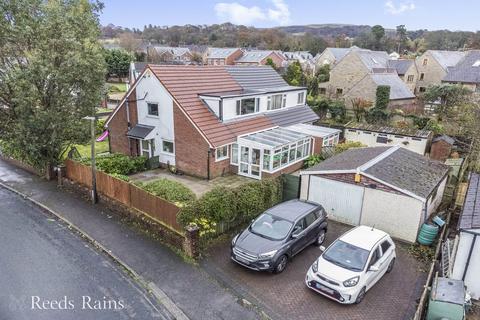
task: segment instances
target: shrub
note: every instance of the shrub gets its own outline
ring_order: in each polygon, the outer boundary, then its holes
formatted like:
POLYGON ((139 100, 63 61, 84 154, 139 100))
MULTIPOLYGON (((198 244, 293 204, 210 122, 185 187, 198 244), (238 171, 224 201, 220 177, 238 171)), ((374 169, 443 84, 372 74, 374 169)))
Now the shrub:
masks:
POLYGON ((319 163, 324 160, 325 160, 321 154, 313 154, 311 155, 305 159, 304 164, 304 168, 308 168, 313 166, 319 163))
MULTIPOLYGON (((106 173, 109 174, 127 175, 146 170, 146 164, 147 158, 142 156, 140 157, 131 157, 121 154, 112 154, 110 155, 101 156, 96 158, 96 163, 97 169, 106 173)), ((90 165, 90 159, 85 157, 81 162, 86 165, 90 165)))
POLYGON ((223 223, 231 227, 247 222, 254 218, 267 209, 282 201, 282 183, 280 178, 268 179, 253 182, 234 188, 217 187, 206 193, 196 201, 190 203, 181 210, 177 218, 180 224, 185 226, 193 223, 199 226, 204 236, 213 234, 202 229, 205 227, 198 223, 200 221, 207 221, 210 229, 213 224, 223 223))
POLYGON ((109 174, 113 177, 123 181, 128 182, 130 181, 130 178, 128 176, 120 174, 112 173, 114 174, 109 174))
POLYGON ((195 200, 196 196, 189 188, 178 182, 166 179, 161 179, 150 182, 145 182, 136 184, 139 188, 143 189, 157 196, 166 200, 174 203, 180 206, 184 206, 185 204, 195 200))
POLYGON ((351 142, 340 143, 342 144, 337 144, 335 147, 335 154, 338 154, 343 152, 351 148, 355 148, 364 147, 366 146, 362 144, 363 143, 350 141, 351 142))

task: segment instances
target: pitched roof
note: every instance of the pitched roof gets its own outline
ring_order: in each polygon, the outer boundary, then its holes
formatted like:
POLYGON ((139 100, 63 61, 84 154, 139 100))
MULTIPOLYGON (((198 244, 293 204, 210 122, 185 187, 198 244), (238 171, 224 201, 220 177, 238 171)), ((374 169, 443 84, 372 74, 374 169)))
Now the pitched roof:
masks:
POLYGON ((412 59, 401 59, 397 60, 389 60, 388 62, 388 66, 391 68, 395 69, 398 74, 401 75, 405 75, 408 70, 413 63, 414 65, 414 60, 412 59))
POLYGON ((449 144, 453 145, 455 142, 455 140, 451 137, 446 135, 442 135, 437 137, 436 137, 431 141, 433 142, 440 141, 444 141, 448 143, 449 144))
POLYGON ((329 47, 324 50, 326 50, 330 51, 335 58, 336 62, 340 61, 343 57, 351 51, 354 50, 363 50, 356 46, 353 46, 349 48, 337 48, 329 47))
POLYGON ((389 149, 391 147, 383 146, 378 147, 364 148, 353 148, 349 149, 326 160, 310 168, 306 169, 306 172, 311 171, 323 171, 350 170, 354 170, 377 157, 389 149))
POLYGON ((203 101, 199 98, 199 94, 215 91, 217 92, 228 91, 241 90, 242 88, 227 71, 224 66, 183 66, 161 65, 149 65, 149 67, 159 80, 175 99, 187 115, 197 126, 212 146, 219 146, 235 141, 236 135, 247 132, 252 131, 252 127, 256 130, 272 127, 272 122, 265 115, 259 115, 227 125, 219 120, 205 105, 203 101))
POLYGON ((244 90, 257 89, 261 89, 277 87, 289 87, 288 83, 272 68, 269 66, 225 66, 226 70, 230 75, 244 90))
POLYGON ((175 47, 159 46, 155 46, 154 49, 160 54, 167 52, 169 52, 173 54, 175 56, 182 56, 183 54, 190 53, 190 52, 189 48, 181 47, 175 47))
POLYGON ((419 154, 404 148, 398 148, 397 150, 375 164, 369 167, 365 172, 370 175, 380 180, 389 184, 411 192, 423 198, 427 198, 437 186, 445 176, 449 169, 449 167, 438 161, 431 160, 419 154))
POLYGON ((363 123, 350 122, 345 125, 346 129, 347 128, 384 133, 389 134, 394 134, 414 137, 423 138, 428 138, 432 133, 432 131, 426 130, 421 130, 409 128, 398 128, 379 125, 363 123))
POLYGON ((480 175, 478 174, 472 173, 469 180, 469 185, 467 191, 463 208, 458 224, 458 229, 475 229, 480 228, 480 175))
POLYGON ((447 70, 448 67, 452 67, 456 65, 465 55, 465 52, 458 51, 436 50, 428 50, 428 51, 442 67, 443 69, 447 70))
POLYGON ((360 50, 353 51, 357 54, 365 66, 371 71, 376 68, 388 68, 388 62, 390 58, 387 53, 388 52, 382 51, 360 50))
POLYGON ((212 47, 208 49, 208 58, 211 59, 225 59, 238 50, 241 50, 238 48, 218 48, 212 47))
POLYGON ((238 59, 237 62, 246 63, 258 63, 260 62, 274 52, 273 50, 254 50, 250 51, 246 51, 243 56, 238 59))
POLYGON ((473 50, 467 52, 465 57, 456 65, 453 67, 449 67, 447 75, 444 77, 443 81, 450 82, 476 83, 480 83, 480 50, 473 50))
POLYGON ((406 84, 399 78, 397 74, 389 73, 376 73, 374 74, 370 74, 370 76, 374 82, 378 85, 389 86, 390 88, 390 100, 405 99, 412 99, 416 97, 410 90, 406 84))
POLYGON ((287 51, 283 52, 283 54, 286 59, 293 60, 309 60, 313 59, 313 57, 311 53, 307 51, 294 51, 290 52, 287 51))
POLYGON ((319 120, 319 117, 309 106, 305 105, 289 108, 283 109, 266 113, 266 116, 270 119, 273 124, 280 126, 288 126, 301 123, 310 123, 319 120))
POLYGON ((359 172, 371 178, 388 185, 402 192, 423 200, 427 198, 445 177, 450 167, 440 162, 432 160, 407 149, 397 146, 392 147, 381 147, 359 148, 350 149, 340 154, 334 156, 311 168, 307 169, 303 174, 315 174, 317 173, 328 174, 328 171, 337 172, 335 171, 359 172))

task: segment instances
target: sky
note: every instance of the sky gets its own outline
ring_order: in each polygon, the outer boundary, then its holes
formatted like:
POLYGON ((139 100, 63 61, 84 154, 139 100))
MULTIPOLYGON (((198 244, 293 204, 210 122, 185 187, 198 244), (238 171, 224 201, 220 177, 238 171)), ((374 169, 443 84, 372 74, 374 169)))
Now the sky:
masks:
POLYGON ((149 24, 163 26, 192 24, 197 25, 227 22, 258 27, 270 27, 288 25, 322 24, 329 23, 362 24, 372 25, 379 24, 387 28, 394 28, 398 25, 403 24, 410 30, 422 29, 437 30, 441 29, 475 31, 480 30, 480 0, 456 0, 452 1, 440 0, 263 0, 178 0, 174 1, 158 0, 103 0, 105 7, 100 18, 103 25, 112 23, 118 26, 143 29, 143 26, 149 24))

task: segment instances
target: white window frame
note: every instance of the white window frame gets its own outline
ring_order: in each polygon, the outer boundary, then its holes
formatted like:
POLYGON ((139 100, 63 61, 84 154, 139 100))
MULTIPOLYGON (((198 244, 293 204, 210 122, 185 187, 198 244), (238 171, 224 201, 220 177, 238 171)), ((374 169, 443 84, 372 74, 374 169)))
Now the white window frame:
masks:
POLYGON ((237 143, 233 143, 232 145, 231 143, 230 152, 231 153, 230 160, 230 164, 239 166, 239 145, 237 143), (234 150, 235 148, 237 152, 237 157, 235 158, 233 154, 234 150))
POLYGON ((216 162, 228 159, 229 157, 229 145, 226 145, 219 147, 215 149, 215 160, 216 162), (219 151, 226 148, 226 151, 224 156, 219 157, 219 151))
POLYGON ((145 102, 147 103, 147 117, 158 118, 159 118, 160 114, 159 102, 158 104, 158 102, 154 102, 149 101, 145 102), (149 105, 157 105, 157 112, 158 114, 156 115, 150 114, 150 112, 149 105))
POLYGON ((162 137, 161 152, 161 153, 169 155, 174 155, 175 153, 175 145, 174 141, 167 139, 163 139, 162 137), (164 143, 166 142, 171 143, 173 147, 173 152, 164 151, 164 143))
POLYGON ((144 152, 146 152, 148 153, 148 157, 146 158, 152 158, 153 156, 152 144, 152 140, 147 140, 139 139, 140 145, 140 155, 143 156, 144 156, 144 152), (144 148, 144 147, 143 143, 146 142, 147 144, 147 148, 144 148))
POLYGON ((269 158, 270 162, 268 165, 269 169, 270 170, 264 169, 264 164, 262 164, 262 171, 269 173, 274 173, 285 168, 304 160, 310 156, 312 148, 313 142, 311 138, 307 138, 298 141, 275 148, 271 149, 265 149, 262 153, 262 159, 264 159, 263 156, 265 150, 270 150, 270 154, 269 158), (273 163, 276 155, 280 157, 279 161, 279 166, 274 169, 273 163), (284 151, 287 155, 286 163, 282 164, 282 154, 284 151), (290 159, 291 152, 294 152, 295 156, 293 160, 290 159))
POLYGON ((259 113, 260 101, 260 99, 261 98, 253 96, 255 97, 249 97, 238 99, 235 102, 235 113, 236 117, 241 117, 248 116, 254 114, 259 113), (244 100, 251 100, 249 99, 254 99, 254 111, 251 113, 242 114, 238 112, 241 112, 242 102, 244 100))
POLYGON ((297 103, 298 105, 302 105, 305 104, 305 93, 304 91, 297 93, 297 103))
POLYGON ((286 107, 286 94, 282 93, 278 94, 270 95, 267 97, 267 110, 278 110, 286 107), (273 108, 273 97, 279 97, 277 96, 281 96, 280 102, 280 106, 275 108, 273 108))

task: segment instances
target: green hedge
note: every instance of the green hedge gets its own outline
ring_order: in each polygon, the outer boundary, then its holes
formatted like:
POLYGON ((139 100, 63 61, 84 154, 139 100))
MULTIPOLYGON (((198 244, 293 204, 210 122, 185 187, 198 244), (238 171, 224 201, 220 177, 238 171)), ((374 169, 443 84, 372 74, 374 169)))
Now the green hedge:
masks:
MULTIPOLYGON (((142 156, 138 157, 131 157, 121 154, 112 154, 110 155, 100 156, 96 158, 96 165, 97 169, 104 172, 108 174, 127 175, 132 174, 146 170, 146 164, 147 158, 142 156)), ((80 161, 86 165, 92 164, 90 158, 84 158, 80 161)))
POLYGON ((192 202, 196 199, 195 195, 189 188, 178 182, 166 179, 161 179, 150 182, 145 182, 135 183, 138 187, 147 191, 155 195, 168 201, 172 202, 181 207, 188 203, 192 202))
MULTIPOLYGON (((235 188, 216 187, 182 209, 177 218, 180 224, 185 226, 191 223, 195 223, 201 227, 204 225, 214 226, 221 223, 226 224, 230 227, 242 224, 254 218, 267 209, 282 201, 282 183, 280 177, 275 179, 266 179, 245 184, 235 188)), ((201 230, 201 234, 209 234, 205 230, 201 230)))

